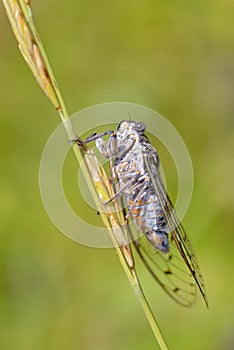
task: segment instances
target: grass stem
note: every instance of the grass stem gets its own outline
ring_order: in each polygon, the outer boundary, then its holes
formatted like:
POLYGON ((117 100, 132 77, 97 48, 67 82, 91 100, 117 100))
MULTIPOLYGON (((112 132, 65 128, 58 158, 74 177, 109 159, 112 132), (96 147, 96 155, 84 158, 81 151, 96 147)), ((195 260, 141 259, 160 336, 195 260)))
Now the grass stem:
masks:
MULTIPOLYGON (((84 160, 85 166, 81 168, 85 173, 85 178, 92 194, 103 221, 109 233, 120 262, 135 293, 144 311, 146 317, 158 342, 160 349, 164 350, 168 349, 164 339, 151 309, 144 294, 137 276, 131 249, 127 239, 128 235, 127 228, 124 224, 124 219, 122 211, 117 207, 115 213, 108 213, 103 204, 114 196, 113 189, 104 170, 91 150, 86 147, 78 147, 75 142, 72 147, 79 164, 84 160), (95 179, 91 178, 93 174, 96 174, 95 179)), ((4 6, 18 43, 19 48, 25 60, 32 72, 38 83, 53 105, 58 113, 66 130, 69 140, 75 140, 77 136, 73 129, 66 106, 44 48, 34 22, 29 0, 2 0, 4 6)))

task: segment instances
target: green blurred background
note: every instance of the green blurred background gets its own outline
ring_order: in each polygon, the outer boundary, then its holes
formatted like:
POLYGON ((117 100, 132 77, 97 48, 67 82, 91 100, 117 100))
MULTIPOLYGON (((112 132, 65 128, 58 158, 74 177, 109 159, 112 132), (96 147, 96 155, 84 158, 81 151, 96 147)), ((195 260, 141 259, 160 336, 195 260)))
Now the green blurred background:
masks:
MULTIPOLYGON (((233 24, 234 2, 230 0, 176 1, 99 1, 51 1, 33 1, 33 9, 36 22, 71 113, 94 104, 115 101, 135 102, 155 109, 173 123, 187 144, 193 162, 195 178, 193 198, 184 222, 197 253, 206 283, 210 309, 206 310, 200 298, 194 307, 186 310, 172 302, 149 277, 146 282, 159 323, 171 349, 234 349, 234 275, 233 271, 234 251, 233 219, 234 215, 233 157, 234 141, 233 97, 234 79, 234 28, 233 24)), ((54 110, 33 79, 20 54, 5 14, 1 5, 0 20, 1 25, 0 38, 1 113, 0 124, 1 133, 0 212, 0 349, 35 350, 116 349, 137 350, 158 348, 151 331, 113 250, 93 249, 76 244, 59 233, 50 221, 42 205, 39 189, 38 174, 40 158, 47 139, 60 121, 54 110)), ((72 155, 67 163, 67 172, 76 176, 77 166, 72 155)), ((69 195, 72 197, 74 183, 67 181, 69 195)), ((167 174, 173 190, 174 173, 167 174)))

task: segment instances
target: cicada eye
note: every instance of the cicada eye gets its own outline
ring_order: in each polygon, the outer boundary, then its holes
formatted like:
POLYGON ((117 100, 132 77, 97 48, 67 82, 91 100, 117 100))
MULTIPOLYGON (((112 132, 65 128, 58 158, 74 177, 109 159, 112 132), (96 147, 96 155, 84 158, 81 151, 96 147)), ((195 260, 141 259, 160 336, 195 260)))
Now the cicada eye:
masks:
POLYGON ((135 130, 139 132, 144 132, 146 128, 146 127, 145 123, 141 122, 135 122, 135 130))

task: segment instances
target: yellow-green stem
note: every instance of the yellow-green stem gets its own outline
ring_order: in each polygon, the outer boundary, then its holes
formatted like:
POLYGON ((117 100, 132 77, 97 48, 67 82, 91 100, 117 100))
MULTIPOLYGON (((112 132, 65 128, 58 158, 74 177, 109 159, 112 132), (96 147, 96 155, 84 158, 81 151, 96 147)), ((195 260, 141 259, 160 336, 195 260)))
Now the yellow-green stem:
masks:
MULTIPOLYGON (((126 226, 122 225, 124 221, 122 210, 116 210, 117 214, 111 214, 107 213, 100 198, 107 200, 113 196, 113 189, 103 169, 94 155, 93 152, 85 147, 78 147, 75 142, 72 147, 78 162, 86 165, 83 168, 87 182, 101 215, 103 221, 109 233, 120 262, 137 297, 141 305, 161 349, 166 350, 168 349, 158 326, 156 320, 144 294, 137 276, 130 247, 126 244, 125 246, 119 246, 116 233, 116 229, 122 231, 124 241, 126 240, 127 230, 126 226), (92 180, 92 173, 98 174, 96 184, 92 180)), ((14 33, 18 42, 22 54, 29 67, 32 71, 37 81, 57 111, 63 123, 65 129, 70 140, 74 140, 77 136, 73 129, 69 115, 60 90, 56 81, 54 74, 34 23, 30 6, 30 1, 22 0, 2 0, 14 33)))

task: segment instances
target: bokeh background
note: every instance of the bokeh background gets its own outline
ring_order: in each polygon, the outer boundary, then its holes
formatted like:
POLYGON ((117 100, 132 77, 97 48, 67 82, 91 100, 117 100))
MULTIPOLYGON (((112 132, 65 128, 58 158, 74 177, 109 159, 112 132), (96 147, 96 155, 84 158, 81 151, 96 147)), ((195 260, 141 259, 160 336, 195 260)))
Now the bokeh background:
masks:
MULTIPOLYGON (((230 0, 176 1, 101 1, 36 1, 32 3, 37 25, 71 114, 90 105, 114 101, 134 102, 155 109, 173 123, 185 141, 192 159, 195 177, 193 198, 184 222, 197 254, 206 283, 210 309, 206 309, 201 299, 190 309, 184 309, 170 300, 150 278, 145 282, 160 326, 171 349, 205 350, 234 349, 234 242, 233 225, 234 211, 233 160, 234 138, 233 98, 234 82, 234 28, 233 24, 234 2, 230 0)), ((137 350, 158 348, 151 331, 113 250, 95 249, 76 244, 59 233, 50 221, 41 202, 38 180, 40 158, 47 139, 60 121, 54 110, 32 77, 19 52, 4 11, 1 4, 0 19, 1 26, 0 37, 1 114, 0 121, 1 137, 0 210, 0 349, 71 350, 112 349, 137 350)), ((72 154, 67 161, 65 177, 71 174, 71 181, 66 180, 67 192, 80 211, 85 215, 85 208, 76 201, 75 191, 77 166, 72 154)), ((173 172, 168 171, 167 176, 172 192, 177 191, 173 172)))

